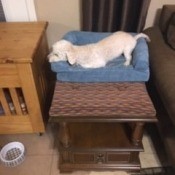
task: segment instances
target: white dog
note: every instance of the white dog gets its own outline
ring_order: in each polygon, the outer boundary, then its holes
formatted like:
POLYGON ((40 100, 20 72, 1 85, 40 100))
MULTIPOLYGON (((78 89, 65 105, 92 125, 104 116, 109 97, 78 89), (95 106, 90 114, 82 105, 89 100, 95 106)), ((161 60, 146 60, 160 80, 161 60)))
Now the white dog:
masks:
POLYGON ((146 35, 142 33, 136 34, 138 35, 133 36, 130 34, 125 32, 119 31, 120 32, 116 32, 109 36, 103 39, 96 43, 84 45, 80 46, 74 45, 68 41, 64 40, 61 40, 55 43, 52 48, 52 52, 48 55, 49 61, 50 62, 64 61, 68 61, 71 65, 76 64, 77 64, 85 68, 95 68, 104 67, 107 63, 107 62, 112 60, 117 57, 119 57, 123 53, 126 59, 124 65, 127 66, 130 64, 132 58, 131 54, 135 47, 138 39, 142 37, 149 41, 149 37, 146 35))

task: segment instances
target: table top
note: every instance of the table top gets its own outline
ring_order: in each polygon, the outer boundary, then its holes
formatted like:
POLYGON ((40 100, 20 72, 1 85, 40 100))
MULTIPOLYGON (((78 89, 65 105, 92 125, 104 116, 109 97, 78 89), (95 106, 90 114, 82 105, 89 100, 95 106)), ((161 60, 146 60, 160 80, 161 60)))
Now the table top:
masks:
POLYGON ((148 94, 144 83, 90 83, 77 83, 57 82, 56 84, 52 102, 51 107, 49 112, 50 116, 50 121, 56 122, 61 120, 74 121, 99 121, 110 121, 108 122, 114 121, 123 122, 132 121, 155 122, 157 121, 156 114, 154 107, 150 98, 148 94))
POLYGON ((47 24, 46 22, 1 22, 0 25, 0 63, 15 63, 28 62, 32 62, 33 56, 34 53, 38 46, 38 44, 45 30, 46 30, 47 24))

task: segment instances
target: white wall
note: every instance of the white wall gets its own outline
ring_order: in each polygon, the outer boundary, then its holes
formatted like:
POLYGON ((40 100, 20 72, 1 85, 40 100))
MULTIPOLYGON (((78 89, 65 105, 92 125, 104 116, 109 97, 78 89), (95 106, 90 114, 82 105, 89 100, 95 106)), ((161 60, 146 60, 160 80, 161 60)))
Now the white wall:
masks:
MULTIPOLYGON (((38 19, 39 20, 46 20, 49 22, 48 33, 48 37, 49 45, 52 45, 56 40, 60 39, 62 35, 68 31, 72 30, 76 30, 80 29, 80 18, 81 20, 80 13, 80 0, 34 0, 35 4, 36 11, 38 19)), ((154 23, 156 15, 158 9, 162 8, 163 4, 175 4, 175 0, 151 0, 150 6, 148 12, 148 16, 147 16, 145 28, 152 26, 154 23)))
MULTIPOLYGON (((67 31, 74 30, 79 30, 80 28, 81 15, 80 10, 80 0, 6 0, 2 0, 2 4, 5 11, 5 14, 7 21, 29 21, 42 20, 47 21, 49 22, 49 26, 47 31, 48 37, 48 41, 50 46, 57 40, 61 38, 67 31), (35 14, 35 10, 36 8, 36 12, 35 14), (35 3, 35 8, 34 6, 35 3)), ((164 4, 175 4, 175 0, 151 0, 151 3, 149 8, 145 26, 145 28, 155 25, 154 24, 157 13, 158 10, 161 9, 164 4)))
POLYGON ((61 38, 67 31, 74 30, 79 30, 80 28, 80 9, 79 0, 35 0, 35 4, 36 12, 38 19, 39 20, 45 20, 49 22, 48 31, 47 29, 48 39, 49 45, 51 45, 57 40, 61 38))
POLYGON ((37 20, 35 10, 34 1, 32 0, 1 0, 5 15, 6 21, 10 22, 19 21, 35 21, 37 20))
POLYGON ((151 0, 150 6, 148 12, 147 18, 146 21, 145 28, 147 28, 154 25, 154 23, 156 19, 155 19, 157 15, 158 10, 161 9, 164 4, 175 4, 175 0, 151 0))

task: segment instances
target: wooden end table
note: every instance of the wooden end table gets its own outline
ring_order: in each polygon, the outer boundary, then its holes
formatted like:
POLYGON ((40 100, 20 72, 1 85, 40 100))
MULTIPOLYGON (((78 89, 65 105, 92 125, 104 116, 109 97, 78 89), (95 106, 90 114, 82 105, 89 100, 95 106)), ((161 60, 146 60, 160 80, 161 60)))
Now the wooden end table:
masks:
POLYGON ((59 143, 58 149, 60 154, 59 161, 59 167, 61 172, 67 172, 77 170, 117 170, 136 171, 140 170, 139 152, 143 151, 142 138, 143 134, 144 124, 150 122, 157 122, 156 113, 145 87, 145 83, 65 83, 57 82, 55 88, 52 103, 50 110, 50 122, 58 122, 59 126, 59 131, 58 135, 59 143))

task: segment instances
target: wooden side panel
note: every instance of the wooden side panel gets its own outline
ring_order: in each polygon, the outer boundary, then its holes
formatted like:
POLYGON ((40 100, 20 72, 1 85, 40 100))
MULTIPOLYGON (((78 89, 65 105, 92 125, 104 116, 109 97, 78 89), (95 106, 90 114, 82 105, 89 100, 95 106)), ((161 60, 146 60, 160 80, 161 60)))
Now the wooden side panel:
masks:
POLYGON ((33 77, 33 73, 30 64, 17 64, 19 75, 19 76, 21 80, 21 86, 23 90, 24 98, 25 98, 31 123, 33 130, 33 132, 45 132, 44 125, 42 117, 41 110, 39 103, 39 101, 36 89, 35 83, 33 77))
POLYGON ((46 35, 43 35, 43 36, 38 47, 37 51, 34 56, 33 62, 31 66, 32 66, 33 76, 36 87, 40 105, 43 117, 46 122, 48 118, 48 113, 51 101, 53 94, 55 80, 54 77, 54 73, 51 71, 50 64, 47 59, 48 51, 49 53, 47 42, 46 35))
POLYGON ((12 102, 13 100, 15 110, 18 115, 22 115, 22 111, 21 108, 17 94, 16 89, 14 88, 10 88, 9 90, 12 98, 12 102))
POLYGON ((32 128, 30 120, 28 115, 25 115, 25 118, 22 114, 21 116, 1 116, 0 119, 0 133, 3 134, 8 134, 25 133, 31 133, 33 132, 33 128, 32 128))
MULTIPOLYGON (((20 88, 0 88, 0 134, 4 134, 23 133, 29 133, 33 132, 33 130, 30 119, 30 116, 28 115, 26 105, 24 106, 19 99, 19 97, 17 91, 20 88), (25 110, 24 108, 25 106, 25 110)), ((21 95, 20 98, 22 98, 21 95)))

